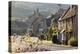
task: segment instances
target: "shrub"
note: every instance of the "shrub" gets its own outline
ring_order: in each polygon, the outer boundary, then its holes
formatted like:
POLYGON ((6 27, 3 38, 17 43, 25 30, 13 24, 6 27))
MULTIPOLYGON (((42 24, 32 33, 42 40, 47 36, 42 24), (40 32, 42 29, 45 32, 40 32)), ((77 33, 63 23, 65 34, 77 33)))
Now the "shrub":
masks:
POLYGON ((55 34, 52 38, 52 42, 55 43, 57 43, 57 36, 55 34))
POLYGON ((68 42, 69 45, 74 46, 78 46, 78 42, 76 38, 75 37, 71 37, 68 42))
POLYGON ((57 35, 54 35, 52 38, 52 43, 59 44, 61 44, 59 40, 57 39, 57 35))
POLYGON ((40 35, 39 39, 42 40, 46 39, 45 38, 45 36, 44 35, 40 35))

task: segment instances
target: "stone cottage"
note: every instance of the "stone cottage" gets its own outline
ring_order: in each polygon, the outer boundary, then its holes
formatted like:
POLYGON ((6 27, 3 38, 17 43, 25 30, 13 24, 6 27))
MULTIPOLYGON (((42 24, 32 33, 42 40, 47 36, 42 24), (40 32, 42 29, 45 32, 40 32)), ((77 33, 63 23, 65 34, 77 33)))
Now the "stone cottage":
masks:
POLYGON ((77 11, 78 13, 78 9, 77 5, 71 5, 62 15, 59 19, 58 22, 58 28, 60 32, 61 32, 65 31, 66 33, 66 41, 68 41, 73 35, 77 40, 78 38, 78 15, 77 11))

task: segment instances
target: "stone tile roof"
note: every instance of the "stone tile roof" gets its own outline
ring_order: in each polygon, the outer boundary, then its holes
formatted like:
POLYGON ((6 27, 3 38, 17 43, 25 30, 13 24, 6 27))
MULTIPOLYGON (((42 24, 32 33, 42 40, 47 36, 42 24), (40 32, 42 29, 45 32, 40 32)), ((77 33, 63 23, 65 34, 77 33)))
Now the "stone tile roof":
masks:
POLYGON ((69 6, 68 10, 63 13, 59 20, 59 21, 67 19, 75 15, 75 11, 74 8, 70 8, 69 6))

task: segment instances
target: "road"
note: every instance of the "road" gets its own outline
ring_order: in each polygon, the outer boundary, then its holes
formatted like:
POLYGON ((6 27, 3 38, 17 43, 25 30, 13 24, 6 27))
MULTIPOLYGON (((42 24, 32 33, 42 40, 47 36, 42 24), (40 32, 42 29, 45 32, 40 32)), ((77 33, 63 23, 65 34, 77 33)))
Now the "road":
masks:
POLYGON ((43 49, 47 51, 51 51, 60 50, 68 50, 73 49, 77 49, 77 47, 66 46, 62 45, 52 44, 54 45, 38 45, 39 50, 40 49, 43 49))

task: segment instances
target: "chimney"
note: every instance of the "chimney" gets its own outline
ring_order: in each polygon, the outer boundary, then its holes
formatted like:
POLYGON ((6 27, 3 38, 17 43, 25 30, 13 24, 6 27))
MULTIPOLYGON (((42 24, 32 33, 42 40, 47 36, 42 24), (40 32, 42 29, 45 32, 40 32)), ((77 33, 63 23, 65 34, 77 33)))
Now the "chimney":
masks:
POLYGON ((39 13, 39 9, 35 9, 37 10, 34 10, 34 14, 38 14, 39 13))

